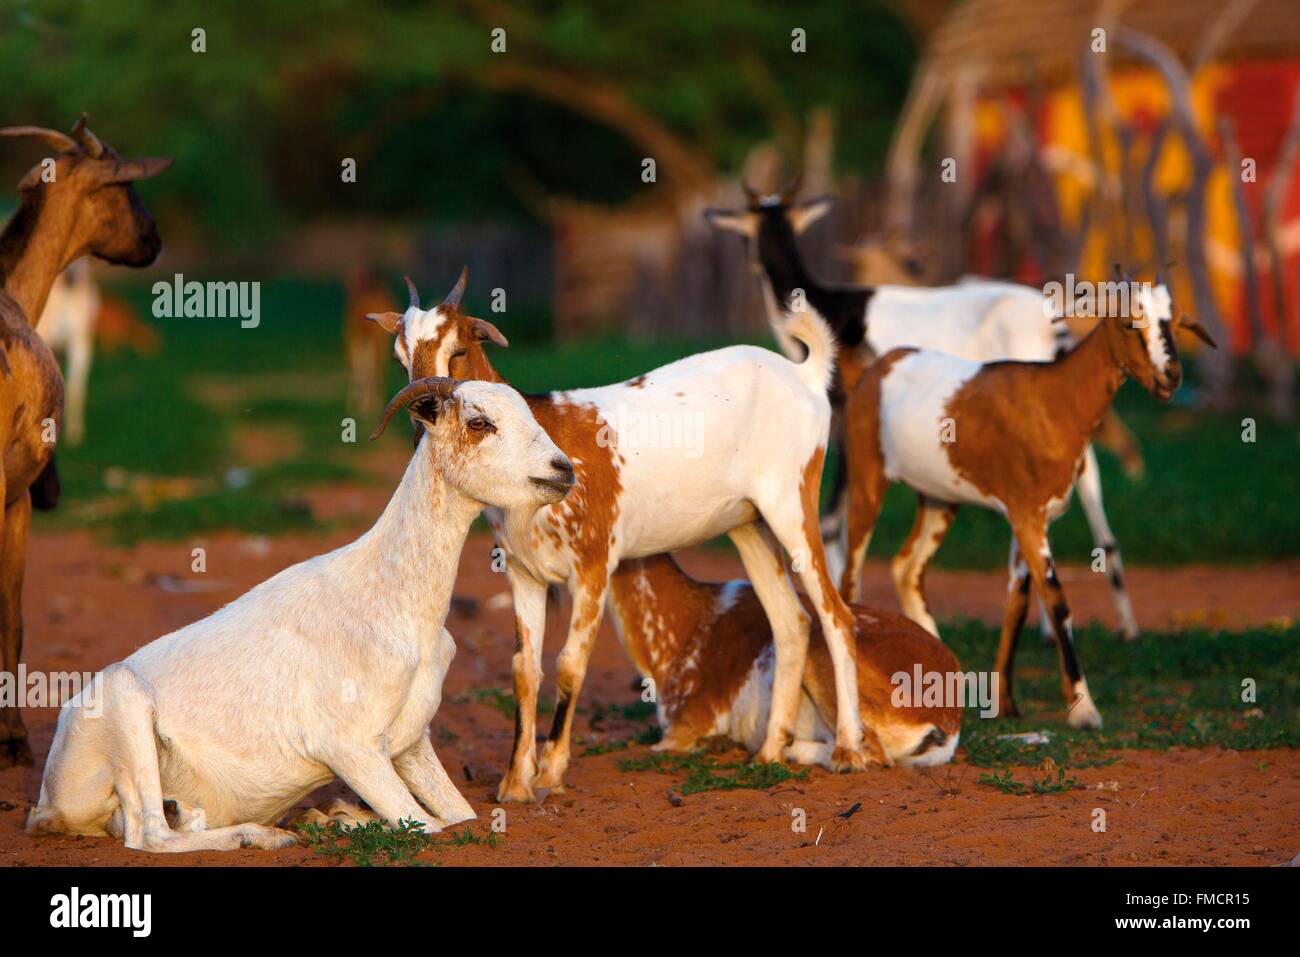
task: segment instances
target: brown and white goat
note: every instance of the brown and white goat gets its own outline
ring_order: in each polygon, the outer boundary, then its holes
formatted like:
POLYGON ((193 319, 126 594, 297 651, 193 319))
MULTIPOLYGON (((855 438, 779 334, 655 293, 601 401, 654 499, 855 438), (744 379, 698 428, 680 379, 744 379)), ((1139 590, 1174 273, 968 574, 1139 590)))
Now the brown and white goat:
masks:
MULTIPOLYGON (((893 564, 904 613, 937 635, 937 628, 924 600, 923 575, 961 505, 976 505, 1002 512, 1012 527, 1011 579, 997 659, 1001 714, 1016 714, 1011 685, 1014 653, 1026 610, 1031 580, 1048 608, 1059 655, 1071 727, 1100 727, 1101 721, 1075 654, 1070 614, 1048 543, 1048 525, 1066 509, 1071 492, 1086 462, 1089 440, 1125 378, 1130 376, 1160 400, 1168 400, 1181 383, 1182 373, 1167 294, 1159 287, 1143 289, 1141 319, 1105 317, 1079 346, 1052 362, 977 362, 934 351, 903 348, 888 352, 865 372, 846 402, 848 473, 848 562, 840 587, 846 601, 855 598, 866 552, 888 484, 899 480, 918 492, 917 518, 908 539, 893 564)), ((1179 323, 1209 341, 1201 327, 1184 317, 1179 323)))
MULTIPOLYGON (((807 648, 808 620, 787 573, 780 549, 790 552, 822 625, 834 664, 838 710, 834 768, 859 769, 883 753, 869 730, 864 744, 853 663, 851 612, 840 598, 825 562, 818 526, 818 498, 830 413, 826 390, 834 365, 834 341, 820 317, 811 310, 791 316, 784 329, 808 348, 802 364, 756 346, 738 346, 692 356, 620 384, 525 397, 536 419, 575 465, 576 486, 563 502, 526 516, 513 512, 488 514, 503 550, 515 604, 518 643, 514 661, 517 720, 512 764, 497 793, 501 800, 532 800, 534 787, 560 789, 568 762, 573 711, 605 605, 610 575, 621 561, 686 547, 726 533, 734 541, 773 627, 776 651, 773 708, 757 761, 780 761, 792 736, 807 648), (567 584, 574 601, 568 637, 557 661, 557 712, 539 769, 535 772, 535 715, 548 584, 567 584)), ((506 342, 495 326, 459 311, 466 281, 464 271, 452 293, 438 307, 422 311, 413 285, 408 310, 371 317, 396 336, 395 352, 413 378, 434 375, 502 381, 481 348, 484 341, 506 342)))
MULTIPOLYGON (((52 163, 37 164, 19 183, 19 206, 0 233, 0 447, 4 451, 0 471, 4 508, 0 540, 0 671, 16 673, 23 640, 21 598, 31 506, 52 507, 58 495, 52 455, 63 414, 63 380, 54 356, 32 327, 42 313, 53 280, 71 262, 86 253, 129 266, 145 266, 154 261, 161 247, 157 229, 132 187, 133 181, 156 174, 171 165, 168 159, 122 159, 87 128, 84 115, 69 136, 43 127, 0 128, 0 137, 35 139, 55 149, 52 163)), ((0 708, 0 768, 33 761, 25 729, 16 706, 0 708)))
MULTIPOLYGON (((642 677, 653 681, 659 722, 665 734, 654 750, 690 750, 699 739, 722 734, 755 751, 762 741, 770 706, 775 648, 765 613, 751 585, 743 579, 722 584, 699 582, 683 571, 669 554, 625 561, 611 577, 609 606, 622 644, 642 677)), ((895 675, 940 675, 945 686, 961 672, 956 657, 942 642, 902 615, 851 604, 854 615, 857 681, 862 723, 875 731, 886 759, 899 765, 930 766, 950 761, 959 739, 961 702, 949 700, 930 706, 911 696, 898 699, 895 675)), ((818 623, 813 622, 794 739, 784 756, 798 763, 829 766, 836 715, 832 662, 818 623)), ((815 611, 805 596, 806 610, 815 611)))

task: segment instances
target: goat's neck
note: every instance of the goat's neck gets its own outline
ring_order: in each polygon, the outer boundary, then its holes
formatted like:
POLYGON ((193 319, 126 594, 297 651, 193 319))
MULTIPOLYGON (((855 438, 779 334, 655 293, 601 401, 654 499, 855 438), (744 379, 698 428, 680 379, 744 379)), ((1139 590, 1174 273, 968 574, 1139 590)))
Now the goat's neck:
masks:
POLYGON ((389 596, 391 600, 430 616, 439 628, 446 616, 462 550, 472 522, 483 507, 450 484, 436 462, 426 440, 417 448, 399 486, 375 525, 358 542, 358 556, 375 584, 376 597, 389 596))
POLYGON ((820 284, 808 271, 804 265, 793 235, 760 235, 758 239, 759 263, 760 267, 758 271, 766 308, 770 319, 779 319, 781 311, 797 289, 803 290, 807 298, 812 299, 820 289, 820 284))
POLYGON ((76 250, 71 249, 72 235, 71 223, 55 223, 50 215, 44 215, 43 193, 37 192, 31 200, 25 197, 0 234, 0 283, 23 310, 30 325, 36 325, 45 306, 51 286, 58 275, 75 256, 76 250))
POLYGON ((1103 327, 1099 324, 1076 348, 1045 367, 1047 389, 1046 402, 1056 411, 1050 419, 1071 430, 1071 438, 1079 438, 1080 452, 1097 427, 1126 376, 1110 350, 1103 327))
POLYGON ((622 643, 641 673, 652 678, 662 688, 673 676, 676 669, 684 665, 686 648, 700 625, 706 611, 714 607, 718 586, 698 582, 686 574, 668 554, 623 562, 610 579, 609 604, 622 643))

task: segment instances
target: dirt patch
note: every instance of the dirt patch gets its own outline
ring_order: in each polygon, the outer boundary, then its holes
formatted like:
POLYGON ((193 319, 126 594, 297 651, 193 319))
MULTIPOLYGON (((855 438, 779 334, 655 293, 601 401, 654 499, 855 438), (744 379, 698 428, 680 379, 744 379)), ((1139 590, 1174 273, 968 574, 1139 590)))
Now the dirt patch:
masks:
MULTIPOLYGON (((575 758, 566 794, 551 794, 540 807, 507 806, 507 832, 497 846, 446 847, 426 856, 447 863, 498 864, 925 864, 1198 864, 1269 864, 1288 861, 1300 851, 1295 826, 1300 800, 1300 753, 1291 750, 1124 752, 1113 766, 1071 772, 1082 784, 1108 787, 1033 798, 1005 795, 977 781, 985 771, 962 763, 923 773, 895 770, 837 777, 819 770, 768 791, 708 792, 670 800, 666 792, 681 776, 618 770, 619 759, 646 754, 636 747, 620 753, 575 758), (1094 807, 1107 811, 1106 833, 1091 830, 1094 807), (795 808, 806 813, 807 830, 791 830, 795 808)), ((223 533, 194 541, 144 544, 129 550, 104 546, 85 532, 37 534, 32 543, 26 597, 27 665, 42 670, 98 670, 152 639, 205 615, 282 568, 355 538, 357 527, 321 534, 291 535, 271 540, 223 533), (206 546, 207 574, 191 574, 191 548, 206 546)), ((448 624, 459 646, 434 728, 435 747, 480 816, 478 834, 491 818, 494 788, 508 761, 513 722, 476 691, 509 688, 513 627, 505 577, 491 570, 490 539, 475 534, 463 555, 457 593, 479 600, 477 614, 454 612, 448 624)), ((1129 576, 1140 623, 1151 629, 1202 618, 1242 627, 1298 614, 1300 562, 1279 562, 1256 568, 1132 569, 1129 576)), ((108 839, 27 838, 21 831, 52 736, 55 711, 27 710, 38 766, 0 771, 0 864, 317 864, 311 850, 192 855, 176 860, 133 854, 108 839)), ((1001 620, 1002 572, 935 572, 929 582, 937 615, 1001 620)), ((607 623, 596 645, 582 701, 627 703, 634 674, 607 623)), ((1079 620, 1114 621, 1107 584, 1084 567, 1061 572, 1079 620)), ((390 488, 377 485, 319 497, 339 515, 376 515, 390 488)), ((682 563, 700 577, 727 578, 741 574, 735 555, 723 550, 692 550, 682 563)), ((867 602, 896 608, 885 566, 878 561, 867 568, 867 602)), ((545 661, 549 668, 558 650, 560 615, 552 615, 545 661)), ((588 710, 578 715, 574 735, 595 737, 588 710)))

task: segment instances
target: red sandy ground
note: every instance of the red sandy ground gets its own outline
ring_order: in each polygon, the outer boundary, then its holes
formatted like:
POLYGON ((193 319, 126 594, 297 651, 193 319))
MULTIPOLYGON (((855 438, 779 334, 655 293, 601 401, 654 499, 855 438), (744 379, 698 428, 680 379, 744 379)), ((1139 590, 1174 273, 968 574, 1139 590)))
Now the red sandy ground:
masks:
MULTIPOLYGON (((1268 865, 1289 861, 1300 852, 1300 754, 1293 750, 1126 752, 1109 767, 1072 772, 1091 789, 1038 798, 1007 796, 977 781, 982 771, 959 759, 951 766, 920 773, 899 769, 838 777, 819 770, 768 791, 708 792, 670 800, 668 792, 681 776, 618 770, 619 758, 646 753, 644 748, 584 758, 577 746, 566 793, 550 794, 540 806, 506 806, 506 833, 497 846, 442 847, 424 856, 446 864, 1160 864, 1268 865), (1091 831, 1092 811, 1107 811, 1107 832, 1091 831), (807 831, 791 830, 793 808, 806 811, 807 831), (861 808, 847 819, 838 816, 860 802, 861 808)), ((287 565, 352 539, 364 522, 346 521, 347 530, 258 541, 229 533, 206 538, 208 573, 190 574, 192 542, 149 543, 128 551, 103 545, 86 533, 37 533, 28 563, 26 660, 32 669, 87 671, 118 661, 143 643, 203 616, 287 565), (208 588, 202 591, 168 590, 163 575, 208 588)), ((489 570, 490 540, 476 534, 463 555, 457 593, 480 599, 478 615, 453 614, 447 623, 459 646, 434 726, 434 747, 480 815, 474 833, 486 835, 496 784, 510 754, 512 721, 489 705, 463 699, 472 688, 509 689, 513 628, 509 603, 484 604, 507 589, 504 577, 489 570)), ((1131 569, 1129 577, 1141 624, 1148 629, 1197 623, 1240 627, 1298 614, 1300 562, 1282 562, 1259 568, 1131 569)), ((21 831, 53 733, 55 710, 27 710, 37 767, 0 771, 0 865, 319 864, 311 849, 167 856, 132 853, 110 839, 29 838, 21 831)), ((1002 572, 932 572, 928 585, 939 620, 958 614, 998 622, 1004 585, 1002 572)), ((607 623, 594 652, 583 701, 630 703, 634 673, 607 623)), ((1079 621, 1114 621, 1106 584, 1085 568, 1065 568, 1062 573, 1079 621)), ((312 497, 319 514, 356 518, 376 515, 390 486, 333 490, 312 497)), ((684 562, 697 576, 724 579, 742 574, 733 552, 714 550, 689 552, 684 562)), ((883 562, 869 565, 867 603, 896 607, 883 562)), ((547 667, 558 650, 560 617, 553 615, 547 643, 547 667)), ((1054 702, 1039 703, 1045 728, 1059 721, 1054 702)), ((579 713, 574 734, 599 738, 579 713)))

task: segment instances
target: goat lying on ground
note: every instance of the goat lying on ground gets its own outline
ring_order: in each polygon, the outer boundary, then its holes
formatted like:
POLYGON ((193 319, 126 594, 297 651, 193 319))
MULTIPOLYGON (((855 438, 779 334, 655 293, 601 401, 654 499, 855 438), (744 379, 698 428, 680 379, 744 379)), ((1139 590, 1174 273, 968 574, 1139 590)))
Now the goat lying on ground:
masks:
POLYGON ((162 851, 286 846, 294 837, 272 826, 302 797, 338 776, 389 824, 416 819, 437 829, 475 816, 444 771, 429 742, 428 726, 439 705, 443 679, 456 648, 444 624, 462 546, 473 520, 486 503, 527 513, 562 499, 572 484, 572 468, 508 385, 423 378, 405 387, 390 403, 376 436, 396 411, 407 404, 426 432, 396 492, 374 527, 355 542, 281 572, 207 618, 158 639, 98 675, 92 688, 63 707, 29 831, 121 836, 128 847, 162 851), (102 715, 96 716, 82 706, 87 694, 98 695, 102 715), (181 809, 178 822, 164 818, 164 800, 181 809))
MULTIPOLYGON (((0 486, 4 508, 0 532, 0 671, 16 675, 23 644, 22 592, 31 508, 53 508, 60 492, 53 454, 63 415, 63 380, 53 354, 32 328, 40 317, 53 280, 72 261, 85 254, 128 266, 148 266, 162 247, 155 224, 139 200, 132 183, 167 169, 170 159, 123 159, 89 131, 84 114, 68 135, 41 127, 0 128, 0 137, 38 140, 57 151, 52 160, 33 167, 19 184, 19 207, 0 232, 0 435, 0 486)), ((0 768, 32 763, 32 755, 18 707, 0 706, 0 768)))
MULTIPOLYGON (((655 750, 690 750, 700 738, 725 735, 754 751, 761 745, 770 706, 774 657, 771 631, 758 598, 748 582, 704 583, 689 577, 668 554, 623 562, 611 578, 609 604, 619 637, 642 677, 653 680, 659 721, 665 734, 655 750)), ((887 760, 900 765, 930 766, 948 762, 957 748, 962 710, 958 701, 931 708, 918 702, 895 706, 892 676, 901 672, 910 679, 917 667, 927 674, 959 675, 958 660, 943 643, 901 615, 850 605, 855 621, 857 680, 862 723, 875 731, 887 760)), ((813 624, 793 742, 786 748, 785 757, 798 763, 830 766, 836 707, 831 659, 818 626, 813 624)))
MULTIPOLYGON (((567 764, 573 711, 604 609, 610 575, 621 560, 656 554, 728 534, 737 547, 775 634, 776 662, 771 718, 757 761, 778 762, 792 737, 807 648, 808 620, 786 572, 779 546, 790 552, 823 629, 835 670, 838 716, 833 767, 846 770, 867 765, 852 655, 852 614, 840 598, 825 563, 818 527, 818 497, 830 411, 826 388, 833 370, 834 342, 822 319, 810 311, 790 317, 787 333, 807 346, 808 359, 798 364, 768 350, 742 345, 686 358, 622 384, 526 397, 535 418, 574 463, 575 490, 561 503, 532 514, 516 509, 489 519, 506 554, 518 630, 514 667, 517 717, 513 762, 498 791, 500 800, 533 800, 533 787, 560 788, 567 764), (557 707, 539 773, 535 773, 535 714, 548 583, 567 584, 574 600, 568 636, 557 663, 557 707)), ((438 307, 422 311, 413 284, 409 309, 370 317, 396 336, 395 352, 413 378, 436 374, 501 381, 482 349, 482 341, 506 342, 494 325, 459 312, 467 276, 438 307)), ((869 731, 865 747, 878 762, 882 754, 869 731)))
POLYGON ((67 408, 65 438, 70 445, 79 445, 85 435, 85 411, 88 383, 94 352, 96 325, 100 310, 100 295, 87 260, 81 259, 69 265, 52 286, 45 307, 37 325, 37 332, 52 351, 66 353, 67 408))
MULTIPOLYGON (((1007 282, 976 280, 945 287, 855 286, 819 282, 805 267, 795 238, 832 208, 829 196, 793 204, 794 187, 764 198, 746 186, 751 205, 745 211, 710 210, 705 215, 715 227, 743 235, 760 284, 770 323, 775 324, 799 289, 834 329, 839 347, 839 379, 831 399, 837 413, 868 362, 894 348, 907 346, 930 349, 981 362, 1008 360, 1047 362, 1076 344, 1065 325, 1045 312, 1043 291, 1007 282)), ((1131 641, 1139 632, 1125 585, 1120 550, 1105 513, 1096 455, 1090 443, 1084 452, 1088 463, 1079 478, 1079 497, 1096 545, 1105 551, 1121 634, 1131 641)), ((832 508, 822 528, 828 543, 838 540, 843 524, 845 469, 842 437, 845 427, 837 415, 831 431, 839 454, 832 508)), ((1117 444, 1120 456, 1141 458, 1125 426, 1109 411, 1099 425, 1099 436, 1117 444)), ((903 559, 916 548, 922 530, 920 514, 898 558, 903 559)), ((777 337, 787 355, 797 354, 776 328, 777 337)), ((904 586, 897 577, 906 563, 895 559, 894 572, 900 591, 904 586)))
MULTIPOLYGON (((1162 287, 1144 287, 1139 320, 1105 317, 1078 347, 1051 363, 1013 362, 980 363, 929 350, 895 349, 865 371, 846 403, 847 451, 850 480, 848 503, 848 563, 840 587, 847 600, 856 595, 866 551, 888 484, 900 480, 918 493, 918 513, 913 545, 900 576, 904 613, 937 634, 922 591, 925 567, 938 549, 959 505, 979 505, 1005 514, 1013 532, 1011 578, 996 667, 1000 675, 1000 714, 1016 714, 1011 685, 1014 652, 1025 615, 1030 579, 1049 609, 1072 727, 1100 727, 1101 720, 1075 656, 1070 613, 1053 562, 1047 534, 1049 523, 1064 512, 1080 472, 1096 466, 1087 454, 1090 438, 1124 379, 1131 376, 1159 400, 1168 400, 1182 381, 1170 307, 1162 287)), ((1185 317, 1180 323, 1209 341, 1207 334, 1185 317)))

